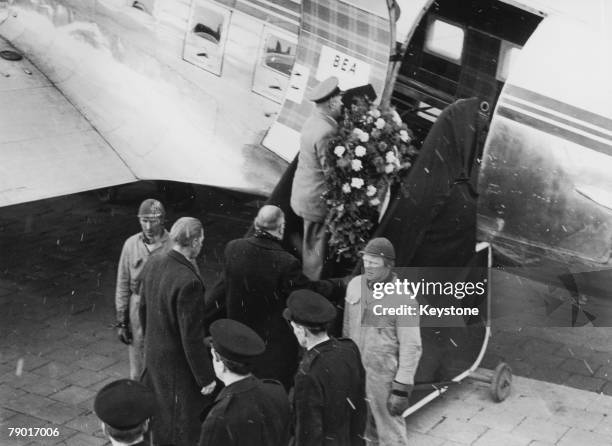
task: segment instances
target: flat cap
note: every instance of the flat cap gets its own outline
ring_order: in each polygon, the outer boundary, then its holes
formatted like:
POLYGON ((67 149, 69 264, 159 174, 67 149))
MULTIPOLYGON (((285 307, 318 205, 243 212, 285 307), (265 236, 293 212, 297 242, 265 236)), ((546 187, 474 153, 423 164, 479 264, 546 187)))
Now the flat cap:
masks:
POLYGON ((103 387, 97 394, 94 401, 94 411, 100 420, 106 424, 116 429, 123 430, 133 429, 155 414, 157 407, 154 393, 145 385, 136 381, 128 379, 121 379, 112 382, 103 387))
POLYGON ((320 103, 325 101, 336 95, 340 94, 340 90, 338 86, 339 81, 337 77, 332 76, 322 81, 309 92, 306 96, 307 99, 311 101, 316 103, 320 103))
POLYGON ((297 290, 292 292, 287 300, 287 307, 283 313, 284 319, 306 326, 322 326, 334 320, 336 316, 336 309, 331 302, 321 295, 310 290, 302 289, 304 290, 297 290))
POLYGON ((257 333, 247 326, 237 321, 229 319, 219 319, 211 324, 210 328, 212 347, 222 356, 227 359, 242 362, 247 362, 253 358, 262 354, 265 350, 265 343, 257 333))
POLYGON ((161 202, 155 199, 150 198, 143 201, 140 206, 138 212, 138 217, 163 218, 165 215, 165 211, 164 207, 161 202))
POLYGON ((370 240, 362 251, 360 251, 360 254, 368 254, 385 258, 391 260, 395 260, 396 257, 394 248, 391 242, 386 238, 382 237, 378 237, 370 240))

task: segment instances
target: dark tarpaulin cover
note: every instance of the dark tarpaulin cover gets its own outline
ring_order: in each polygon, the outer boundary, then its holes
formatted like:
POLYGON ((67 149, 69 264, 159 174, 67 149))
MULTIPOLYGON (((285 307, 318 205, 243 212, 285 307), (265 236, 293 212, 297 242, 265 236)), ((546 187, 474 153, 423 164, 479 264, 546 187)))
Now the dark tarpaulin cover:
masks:
MULTIPOLYGON (((390 238, 396 250, 396 267, 418 267, 419 277, 429 281, 439 281, 445 274, 433 267, 463 267, 475 261, 477 184, 478 170, 486 120, 479 112, 480 99, 472 98, 457 101, 444 109, 428 133, 416 161, 401 185, 404 192, 396 191, 382 220, 374 235, 390 238)), ((484 338, 483 319, 470 320, 460 317, 444 318, 421 316, 421 329, 423 352, 415 378, 416 383, 429 383, 450 380, 470 367, 480 352, 484 338)), ((419 302, 434 307, 456 306, 458 301, 454 297, 444 296, 419 296, 419 302)), ((458 305, 479 307, 486 319, 486 301, 475 302, 465 299, 458 305)), ((416 401, 425 395, 427 391, 414 393, 412 400, 416 401)), ((454 280, 468 280, 462 276, 454 280)))
POLYGON ((476 182, 478 171, 477 165, 478 161, 477 127, 479 123, 479 99, 473 98, 456 101, 445 109, 434 124, 424 142, 416 161, 402 184, 406 194, 396 193, 374 235, 387 237, 396 248, 396 266, 465 266, 473 256, 476 240, 476 182))

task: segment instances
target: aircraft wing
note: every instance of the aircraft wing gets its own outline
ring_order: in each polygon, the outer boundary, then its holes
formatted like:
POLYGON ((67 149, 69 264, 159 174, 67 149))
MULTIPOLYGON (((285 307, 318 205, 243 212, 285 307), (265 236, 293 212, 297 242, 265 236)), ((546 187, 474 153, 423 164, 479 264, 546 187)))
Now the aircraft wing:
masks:
MULTIPOLYGON (((136 177, 119 156, 87 120, 50 81, 25 58, 19 61, 8 61, 0 58, 0 206, 8 205, 136 181, 136 177)), ((5 41, 0 40, 0 50, 13 49, 5 41)))

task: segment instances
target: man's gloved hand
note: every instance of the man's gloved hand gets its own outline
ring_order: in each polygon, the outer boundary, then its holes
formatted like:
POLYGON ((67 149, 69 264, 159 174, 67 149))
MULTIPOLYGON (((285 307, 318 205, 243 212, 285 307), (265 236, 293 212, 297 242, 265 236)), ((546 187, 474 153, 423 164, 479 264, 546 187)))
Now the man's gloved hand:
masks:
POLYGON ((123 343, 129 346, 132 342, 132 335, 131 331, 129 327, 126 323, 118 323, 117 326, 118 331, 117 332, 119 340, 123 343))
POLYGON ((410 384, 403 384, 393 380, 387 402, 387 408, 389 413, 393 416, 401 416, 404 411, 410 406, 409 398, 414 386, 410 384))

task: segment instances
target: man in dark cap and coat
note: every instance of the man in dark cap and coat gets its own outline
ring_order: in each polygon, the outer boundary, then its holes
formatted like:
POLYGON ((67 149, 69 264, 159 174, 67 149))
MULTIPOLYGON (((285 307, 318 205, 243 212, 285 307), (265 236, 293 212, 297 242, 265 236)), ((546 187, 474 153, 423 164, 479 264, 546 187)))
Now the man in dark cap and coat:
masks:
POLYGON ((295 446, 316 445, 363 445, 367 411, 365 399, 365 373, 357 346, 349 339, 335 339, 328 336, 326 326, 336 318, 336 308, 322 296, 309 290, 297 290, 290 295, 284 315, 291 325, 300 345, 306 349, 296 375, 293 400, 295 429, 295 446))
POLYGON ((331 281, 311 281, 303 274, 299 260, 284 249, 281 243, 283 238, 285 219, 282 209, 271 205, 264 205, 259 211, 254 221, 255 233, 251 236, 234 240, 227 244, 224 254, 224 269, 221 279, 207 296, 207 314, 214 314, 219 307, 219 313, 224 317, 242 322, 254 330, 266 343, 266 351, 253 361, 253 372, 257 377, 279 380, 287 390, 292 386, 298 360, 298 346, 290 328, 282 316, 286 301, 291 291, 302 288, 313 289, 329 298, 336 289, 331 281))
POLYGON ((139 382, 127 379, 121 379, 108 384, 97 393, 94 402, 94 411, 102 423, 102 427, 105 434, 115 446, 146 446, 151 443, 146 439, 149 420, 156 412, 156 405, 155 396, 149 388, 139 382))
POLYGON ((312 280, 318 280, 321 276, 326 256, 328 238, 325 225, 325 220, 327 213, 326 203, 322 196, 327 189, 324 176, 325 156, 329 140, 333 137, 337 129, 337 120, 342 114, 342 103, 337 77, 330 77, 321 82, 308 93, 307 98, 315 104, 312 115, 306 120, 301 130, 298 162, 292 185, 290 204, 295 214, 302 218, 304 222, 304 227, 302 253, 303 273, 312 280))
POLYGON ((207 405, 211 403, 209 395, 213 392, 216 383, 210 358, 202 344, 204 340, 204 285, 195 265, 195 260, 202 247, 204 236, 201 221, 190 217, 182 217, 171 227, 170 236, 173 246, 168 253, 152 256, 143 269, 141 292, 141 316, 145 338, 145 368, 142 381, 154 391, 160 409, 151 422, 156 445, 192 446, 198 442, 201 425, 199 416, 207 405))
POLYGON ((253 359, 262 354, 265 349, 264 341, 251 329, 245 325, 231 319, 220 319, 211 324, 210 331, 212 337, 211 346, 213 365, 216 375, 225 385, 217 397, 203 424, 199 446, 286 446, 289 440, 290 410, 287 395, 279 382, 270 380, 260 380, 251 375, 251 366, 253 359))

